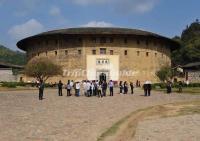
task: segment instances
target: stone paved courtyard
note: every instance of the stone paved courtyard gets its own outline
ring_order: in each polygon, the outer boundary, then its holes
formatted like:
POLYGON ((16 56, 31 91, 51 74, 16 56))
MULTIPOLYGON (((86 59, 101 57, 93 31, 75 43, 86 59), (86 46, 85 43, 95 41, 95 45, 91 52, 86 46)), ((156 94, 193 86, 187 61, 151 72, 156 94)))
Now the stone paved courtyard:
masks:
POLYGON ((83 96, 79 97, 66 97, 66 91, 64 91, 64 97, 57 97, 57 90, 49 89, 45 91, 44 98, 43 102, 38 100, 38 90, 8 91, 0 91, 0 141, 96 141, 98 136, 99 136, 109 127, 120 119, 124 117, 135 110, 151 106, 182 101, 187 101, 200 99, 200 96, 194 95, 180 94, 176 94, 168 95, 157 92, 153 92, 153 95, 150 97, 144 97, 141 90, 136 90, 134 95, 129 94, 127 95, 123 95, 115 94, 114 97, 109 97, 109 96, 102 98, 93 97, 89 98, 83 96))

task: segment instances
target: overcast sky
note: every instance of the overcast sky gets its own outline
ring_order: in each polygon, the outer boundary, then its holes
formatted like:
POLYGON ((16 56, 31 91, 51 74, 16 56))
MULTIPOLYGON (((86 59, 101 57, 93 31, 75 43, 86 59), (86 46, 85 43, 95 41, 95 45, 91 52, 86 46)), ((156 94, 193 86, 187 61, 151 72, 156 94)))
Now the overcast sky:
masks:
POLYGON ((200 0, 0 0, 0 43, 12 49, 17 50, 16 42, 26 37, 42 32, 46 31, 60 28, 64 28, 85 26, 96 27, 94 26, 103 27, 124 27, 140 29, 149 31, 163 35, 171 38, 176 35, 180 35, 182 30, 186 27, 186 25, 194 21, 198 18, 200 18, 200 0))

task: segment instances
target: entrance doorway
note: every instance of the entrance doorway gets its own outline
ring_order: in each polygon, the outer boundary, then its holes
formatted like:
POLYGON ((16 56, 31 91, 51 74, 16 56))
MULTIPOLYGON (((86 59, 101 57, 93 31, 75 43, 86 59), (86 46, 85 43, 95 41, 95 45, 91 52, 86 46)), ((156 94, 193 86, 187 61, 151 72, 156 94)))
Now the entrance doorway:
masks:
POLYGON ((101 73, 99 76, 99 81, 102 81, 100 82, 105 81, 106 81, 106 74, 105 73, 101 73))
POLYGON ((96 75, 96 80, 103 81, 103 80, 106 81, 110 79, 109 76, 110 78, 110 74, 109 70, 97 70, 96 75))

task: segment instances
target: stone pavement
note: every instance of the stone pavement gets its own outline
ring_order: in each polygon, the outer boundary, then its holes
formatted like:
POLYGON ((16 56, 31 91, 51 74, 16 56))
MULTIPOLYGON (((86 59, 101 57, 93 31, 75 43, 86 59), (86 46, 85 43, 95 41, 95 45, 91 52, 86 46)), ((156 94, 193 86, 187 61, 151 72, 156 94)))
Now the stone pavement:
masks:
POLYGON ((136 90, 134 95, 129 94, 127 95, 114 94, 114 97, 110 97, 108 96, 103 98, 91 97, 90 98, 82 96, 80 97, 66 97, 66 92, 67 91, 63 90, 65 96, 59 97, 57 95, 57 90, 53 89, 45 89, 44 100, 40 101, 38 99, 38 91, 34 90, 12 91, 0 91, 0 141, 96 141, 98 136, 99 136, 108 128, 113 124, 130 113, 138 109, 144 108, 151 106, 182 101, 186 101, 200 99, 200 96, 181 94, 176 94, 168 95, 157 92, 153 92, 152 97, 146 97, 142 96, 143 91, 139 90, 136 90))

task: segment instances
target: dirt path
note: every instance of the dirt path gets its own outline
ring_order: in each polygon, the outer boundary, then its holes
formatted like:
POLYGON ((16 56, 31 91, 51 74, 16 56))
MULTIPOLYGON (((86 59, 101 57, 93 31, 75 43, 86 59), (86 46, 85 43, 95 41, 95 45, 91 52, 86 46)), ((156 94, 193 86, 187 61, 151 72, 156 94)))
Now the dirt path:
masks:
POLYGON ((113 98, 108 96, 101 99, 94 97, 88 98, 83 96, 79 97, 66 97, 66 92, 64 90, 65 96, 61 97, 57 97, 57 90, 45 90, 44 100, 39 102, 38 97, 38 92, 35 90, 23 91, 14 91, 10 92, 2 91, 0 93, 0 140, 5 141, 56 141, 94 141, 104 132, 115 123, 132 112, 141 109, 152 106, 180 101, 185 101, 197 99, 200 99, 200 96, 188 95, 180 95, 176 94, 168 95, 161 94, 158 92, 154 92, 151 97, 146 97, 142 96, 143 92, 140 90, 136 90, 134 95, 129 94, 127 95, 123 95, 115 94, 113 98))
POLYGON ((199 126, 197 126, 194 122, 198 123, 199 120, 200 122, 200 115, 196 115, 196 121, 193 121, 189 124, 193 123, 192 125, 186 124, 188 125, 184 125, 183 130, 181 135, 179 134, 177 133, 181 131, 176 130, 183 125, 180 124, 184 119, 187 120, 189 119, 187 118, 192 116, 185 116, 187 115, 200 114, 200 99, 199 101, 185 102, 178 103, 161 105, 146 108, 141 110, 138 110, 130 114, 129 116, 125 117, 116 123, 110 128, 100 136, 99 141, 138 141, 149 140, 158 141, 163 140, 169 141, 169 139, 172 140, 186 140, 185 137, 188 139, 200 139, 200 134, 199 136, 198 132, 193 132, 193 134, 184 134, 185 131, 189 131, 184 127, 190 126, 191 131, 190 132, 194 131, 198 131, 200 130, 200 124, 198 124, 199 126), (166 135, 165 134, 172 135, 171 136, 164 139, 162 138, 166 135), (165 132, 165 126, 168 127, 166 130, 172 129, 170 130, 170 134, 167 130, 166 133, 165 132), (136 128, 138 128, 138 124, 141 124, 139 129, 136 128), (138 131, 137 135, 135 137, 136 131, 138 131), (175 128, 174 130, 174 124, 176 124, 175 128), (158 122, 156 121, 160 121, 160 123, 158 122), (180 136, 176 137, 178 135, 177 134, 180 136), (165 122, 166 119, 166 124, 165 122), (169 127, 172 126, 171 128, 169 127), (160 132, 158 131, 161 130, 160 132))

